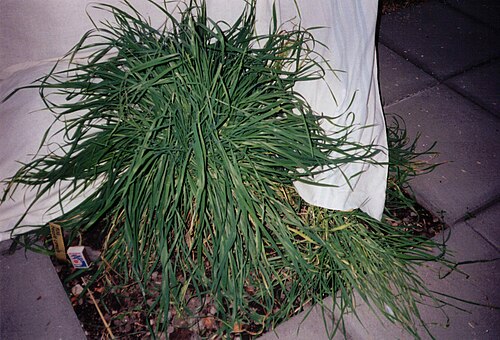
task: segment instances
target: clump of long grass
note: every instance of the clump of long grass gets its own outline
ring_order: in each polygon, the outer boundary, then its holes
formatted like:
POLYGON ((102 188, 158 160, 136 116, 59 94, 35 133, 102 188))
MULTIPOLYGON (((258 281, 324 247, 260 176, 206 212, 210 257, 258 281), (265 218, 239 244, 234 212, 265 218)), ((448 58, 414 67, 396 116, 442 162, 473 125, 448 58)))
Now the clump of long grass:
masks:
MULTIPOLYGON (((405 227, 393 222, 398 221, 395 213, 401 210, 418 212, 414 208, 417 204, 408 185, 411 178, 431 172, 437 165, 421 161, 422 156, 434 156, 433 145, 422 151, 417 151, 418 136, 413 140, 407 135, 404 121, 396 115, 388 118, 389 170, 386 207, 383 219, 379 221, 358 210, 348 212, 328 210, 304 204, 298 198, 306 224, 315 231, 318 239, 302 242, 296 246, 316 265, 316 271, 310 275, 315 285, 314 291, 326 292, 331 289, 330 293, 333 297, 333 313, 339 317, 328 325, 332 336, 338 331, 345 331, 342 318, 345 312, 353 312, 356 316, 356 306, 361 300, 370 308, 394 323, 398 324, 414 337, 419 338, 422 330, 432 337, 420 315, 418 306, 423 300, 437 305, 442 302, 426 287, 426 283, 420 278, 417 270, 420 265, 430 262, 438 262, 448 267, 450 261, 444 259, 445 247, 442 243, 414 233, 412 224, 405 227)), ((320 299, 314 302, 321 304, 320 299)))
POLYGON ((389 165, 388 188, 386 198, 386 213, 390 214, 401 209, 412 209, 416 201, 412 197, 412 191, 409 185, 411 179, 417 176, 424 175, 434 170, 440 164, 429 161, 430 157, 436 156, 436 152, 433 151, 435 143, 423 150, 417 150, 418 141, 420 137, 419 133, 412 141, 407 133, 405 122, 400 116, 387 114, 388 127, 387 134, 389 149, 389 165))
MULTIPOLYGON (((352 295, 354 291, 384 312, 387 306, 393 311, 387 316, 414 333, 412 318, 415 312, 413 292, 427 292, 412 268, 421 261, 435 259, 427 251, 434 243, 372 219, 360 212, 335 212, 305 205, 293 191, 292 182, 307 180, 311 175, 352 162, 369 161, 379 151, 372 145, 359 145, 348 139, 352 126, 339 126, 336 135, 326 135, 321 128, 322 117, 315 114, 304 98, 292 88, 297 83, 318 79, 328 70, 326 62, 313 52, 314 37, 304 29, 281 30, 275 18, 267 35, 256 36, 254 31, 255 9, 251 4, 233 25, 211 21, 206 15, 205 4, 190 3, 177 20, 162 6, 156 7, 165 14, 166 24, 155 29, 135 9, 129 14, 124 10, 104 4, 95 6, 113 13, 114 21, 101 23, 101 27, 86 34, 70 53, 74 56, 83 53, 90 55, 83 64, 73 60, 67 70, 52 72, 35 84, 56 118, 65 122, 64 130, 54 132, 64 135, 65 143, 56 154, 42 155, 26 165, 12 178, 4 199, 20 185, 37 187, 40 195, 64 181, 73 184, 60 194, 63 201, 94 185, 95 191, 78 206, 57 219, 71 239, 88 230, 106 216, 109 222, 101 231, 104 241, 98 276, 111 270, 120 274, 123 282, 139 285, 150 316, 148 323, 153 334, 165 331, 168 325, 168 310, 172 307, 189 313, 187 302, 192 294, 202 301, 208 298, 216 306, 221 335, 244 330, 246 325, 258 325, 262 331, 293 314, 306 303, 319 302, 327 295, 340 294, 340 312, 353 307, 352 295), (162 282, 159 291, 151 291, 152 274, 161 271, 162 282), (51 101, 48 96, 64 96, 69 100, 61 105, 51 101)), ((40 236, 49 234, 48 228, 43 226, 37 231, 19 237, 19 241, 28 245, 40 236)))

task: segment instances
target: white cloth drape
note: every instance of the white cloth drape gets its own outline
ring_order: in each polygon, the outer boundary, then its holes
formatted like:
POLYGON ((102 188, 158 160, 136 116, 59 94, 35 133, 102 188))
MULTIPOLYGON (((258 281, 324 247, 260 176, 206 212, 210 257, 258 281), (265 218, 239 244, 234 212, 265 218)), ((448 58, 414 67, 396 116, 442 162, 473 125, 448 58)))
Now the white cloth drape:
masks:
MULTIPOLYGON (((327 47, 317 45, 317 52, 330 60, 333 67, 345 72, 326 74, 326 82, 331 88, 337 100, 337 106, 330 99, 326 83, 317 80, 314 86, 306 84, 299 85, 298 90, 305 96, 316 111, 335 118, 344 113, 338 121, 341 125, 350 124, 348 113, 353 113, 355 126, 360 127, 350 136, 351 140, 366 145, 373 143, 383 150, 387 150, 387 143, 385 125, 378 85, 375 43, 375 34, 378 0, 339 0, 333 1, 311 0, 299 0, 301 15, 301 22, 304 27, 322 26, 326 29, 315 30, 315 38, 324 43, 327 47)), ((338 186, 334 187, 316 186, 300 183, 295 184, 300 195, 309 203, 327 208, 339 210, 349 210, 359 208, 375 218, 380 219, 384 208, 387 179, 387 166, 364 163, 350 163, 339 169, 330 171, 314 179, 318 182, 338 186), (361 172, 361 174, 347 183, 344 176, 350 177, 361 172)), ((378 154, 374 159, 380 163, 387 163, 389 155, 385 152, 378 154)), ((335 127, 325 126, 326 131, 334 132, 335 127)))
MULTIPOLYGON (((364 144, 375 144, 385 150, 387 146, 384 121, 378 88, 375 43, 375 27, 377 12, 377 0, 276 0, 276 7, 279 20, 290 25, 299 23, 304 28, 324 26, 313 31, 314 37, 329 48, 316 44, 316 51, 329 60, 331 65, 342 72, 327 74, 325 80, 299 84, 296 89, 306 98, 316 112, 332 117, 337 117, 337 124, 351 123, 350 117, 354 117, 353 123, 360 127, 351 134, 351 140, 364 144), (331 98, 327 83, 335 95, 336 102, 331 98)), ((22 1, 14 0, 1 0, 0 5, 0 99, 4 98, 13 88, 27 84, 49 70, 54 61, 44 61, 60 57, 74 45, 85 32, 92 27, 85 10, 95 13, 87 5, 93 1, 41 0, 22 1)), ((330 170, 315 178, 317 182, 336 186, 318 186, 301 183, 294 183, 298 193, 309 203, 330 209, 345 210, 360 208, 375 218, 380 218, 384 208, 387 166, 364 163, 354 163, 335 170, 330 170), (345 178, 362 172, 348 183, 345 178)), ((13 175, 20 166, 16 161, 27 161, 38 149, 41 137, 53 119, 49 113, 30 113, 44 107, 36 91, 26 91, 18 94, 0 106, 0 180, 13 175)), ((24 212, 34 194, 18 191, 13 199, 0 205, 0 241, 10 236, 9 230, 24 212)), ((232 22, 243 10, 244 0, 207 0, 207 9, 210 18, 232 22)), ((42 224, 61 213, 58 207, 49 214, 45 213, 45 209, 58 202, 59 197, 56 189, 35 206, 25 218, 24 223, 42 224)), ((257 21, 256 28, 259 33, 267 33, 272 13, 273 0, 257 0, 257 21)), ((158 12, 145 2, 133 1, 134 5, 146 16, 150 16, 153 23, 162 23, 158 12)), ((71 202, 62 202, 65 207, 70 208, 81 201, 83 196, 71 202)), ((387 162, 387 153, 380 153, 375 159, 380 162, 387 162)), ((325 124, 327 132, 335 132, 335 127, 325 124)), ((105 3, 119 5, 119 0, 112 0, 105 3)), ((168 3, 173 10, 176 3, 168 3)))
MULTIPOLYGON (((350 140, 365 145, 374 144, 383 151, 373 158, 379 163, 386 164, 388 160, 386 131, 377 78, 377 62, 375 46, 375 34, 378 5, 378 0, 257 0, 257 18, 256 29, 258 33, 265 34, 268 29, 274 2, 280 23, 287 25, 300 24, 304 28, 322 27, 311 31, 314 38, 324 44, 315 44, 315 51, 329 61, 332 68, 341 72, 326 74, 325 79, 297 84, 295 89, 302 94, 317 113, 332 117, 340 117, 335 120, 336 124, 345 125, 354 124, 355 130, 350 136, 350 140), (334 101, 330 91, 335 95, 334 101)), ((311 204, 334 210, 350 210, 359 208, 375 218, 380 220, 384 208, 387 179, 387 166, 363 162, 346 164, 339 169, 329 170, 312 180, 329 186, 319 186, 298 182, 294 184, 301 197, 311 204)), ((231 23, 244 7, 240 1, 224 1, 214 0, 208 2, 208 12, 211 17, 231 23)), ((325 122, 323 128, 329 133, 334 133, 339 128, 325 122)))

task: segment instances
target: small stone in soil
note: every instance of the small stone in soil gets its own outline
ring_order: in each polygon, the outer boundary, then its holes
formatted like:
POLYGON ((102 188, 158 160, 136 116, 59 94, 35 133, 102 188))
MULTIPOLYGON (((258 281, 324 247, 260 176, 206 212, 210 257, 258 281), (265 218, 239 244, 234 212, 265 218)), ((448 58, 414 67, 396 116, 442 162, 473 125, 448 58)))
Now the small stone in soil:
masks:
POLYGON ((83 287, 79 284, 76 285, 71 288, 72 295, 73 294, 75 296, 79 296, 83 291, 83 287))

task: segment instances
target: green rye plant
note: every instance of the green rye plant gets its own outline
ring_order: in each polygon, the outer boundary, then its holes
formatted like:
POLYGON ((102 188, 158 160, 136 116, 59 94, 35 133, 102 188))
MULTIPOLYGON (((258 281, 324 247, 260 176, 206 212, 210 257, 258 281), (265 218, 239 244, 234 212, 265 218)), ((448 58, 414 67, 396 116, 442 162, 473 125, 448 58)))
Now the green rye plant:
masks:
MULTIPOLYGON (((161 5, 154 6, 165 15, 166 24, 156 29, 127 2, 128 11, 104 4, 94 5, 114 16, 86 34, 68 55, 70 66, 61 71, 56 69, 34 84, 57 120, 65 122, 62 130, 49 130, 46 135, 62 134, 65 141, 57 154, 41 155, 21 168, 9 181, 10 185, 2 200, 21 186, 36 187, 40 197, 63 181, 72 184, 61 195, 61 200, 76 196, 93 185, 96 190, 76 207, 54 220, 62 226, 70 242, 85 232, 100 233, 104 240, 95 278, 112 272, 122 279, 120 283, 138 286, 143 296, 143 307, 148 309, 148 328, 153 336, 165 332, 169 324, 168 311, 173 308, 181 313, 198 315, 187 306, 190 298, 213 302, 217 310, 215 317, 220 321, 219 334, 224 336, 251 329, 257 334, 266 331, 311 303, 321 303, 326 296, 337 296, 334 306, 340 313, 340 319, 333 322, 333 332, 342 324, 342 314, 354 308, 353 292, 416 336, 417 296, 430 294, 414 270, 421 262, 438 259, 429 252, 437 244, 383 221, 379 222, 358 211, 346 212, 331 211, 306 205, 293 191, 293 181, 308 181, 311 175, 352 162, 370 161, 379 150, 374 145, 360 145, 349 141, 349 135, 357 126, 339 126, 336 135, 326 135, 320 123, 328 118, 317 115, 302 96, 293 90, 294 84, 315 80, 332 71, 325 60, 313 52, 315 41, 311 32, 303 29, 282 30, 274 17, 267 35, 255 36, 255 8, 251 2, 233 25, 207 18, 205 3, 188 2, 178 20, 161 5), (62 104, 55 104, 50 96, 60 96, 68 99, 62 104), (152 281, 153 272, 161 272, 161 285, 152 281), (104 219, 108 222, 97 230, 94 225, 104 219), (83 62, 77 56, 88 55, 83 62)), ((394 128, 391 155, 399 155, 391 165, 391 173, 399 173, 389 188, 394 205, 405 200, 401 189, 410 170, 414 149, 405 153, 403 130, 394 128)), ((37 230, 18 237, 17 241, 28 246, 50 233, 46 225, 37 230)))

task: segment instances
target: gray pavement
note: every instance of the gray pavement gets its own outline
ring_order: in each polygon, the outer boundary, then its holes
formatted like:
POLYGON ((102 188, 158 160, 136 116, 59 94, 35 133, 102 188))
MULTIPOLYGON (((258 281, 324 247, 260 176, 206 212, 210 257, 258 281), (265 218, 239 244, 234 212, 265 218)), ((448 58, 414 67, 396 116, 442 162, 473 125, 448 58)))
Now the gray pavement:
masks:
MULTIPOLYGON (((424 148, 437 140, 436 149, 440 154, 433 162, 445 162, 433 172, 413 180, 412 187, 419 202, 447 223, 448 248, 462 273, 455 271, 443 278, 449 270, 430 264, 421 268, 418 272, 432 290, 488 306, 500 306, 500 55, 500 2, 496 0, 465 0, 435 1, 429 0, 420 5, 381 17, 378 49, 381 92, 386 113, 398 114, 405 119, 410 134, 421 133, 420 146, 424 148)), ((500 339, 500 311, 494 308, 478 306, 442 296, 443 300, 457 307, 445 306, 438 308, 421 305, 420 310, 423 319, 436 339, 500 339)), ((394 324, 383 322, 365 305, 361 304, 356 308, 360 320, 351 314, 344 317, 347 339, 361 340, 370 339, 412 339, 394 324)), ((303 313, 277 327, 275 331, 265 335, 260 339, 327 339, 321 314, 315 310, 305 322, 303 313)), ((430 338, 421 326, 420 336, 430 338)))
POLYGON ((47 256, 32 252, 26 252, 21 249, 11 255, 8 251, 11 241, 2 241, 0 247, 0 340, 46 340, 65 339, 78 340, 86 338, 83 330, 76 316, 60 281, 50 260, 47 256))
MULTIPOLYGON (((379 60, 381 91, 386 112, 404 116, 411 134, 422 132, 421 148, 437 140, 438 158, 432 161, 446 162, 435 171, 411 183, 418 200, 437 215, 442 216, 449 228, 446 232, 451 233, 448 246, 463 273, 454 272, 442 279, 444 269, 431 264, 420 269, 420 274, 431 289, 463 299, 490 306, 500 306, 500 179, 500 90, 499 86, 500 56, 500 6, 498 0, 465 0, 433 1, 429 0, 420 5, 381 17, 379 43, 379 60)), ((0 339, 81 339, 84 335, 48 258, 37 254, 18 252, 14 255, 0 254, 0 339)), ((437 339, 500 339, 500 310, 468 304, 442 297, 463 310, 451 307, 433 308, 421 306, 422 316, 437 339)), ((395 325, 381 322, 365 305, 359 305, 357 310, 360 320, 350 314, 345 317, 346 338, 351 339, 403 339, 411 338, 395 325)), ((316 307, 305 321, 303 313, 277 327, 275 331, 264 335, 261 339, 326 339, 322 314, 316 307)), ((7 246, 5 242, 0 244, 3 249, 7 246)), ((423 338, 429 337, 422 331, 423 338)))

